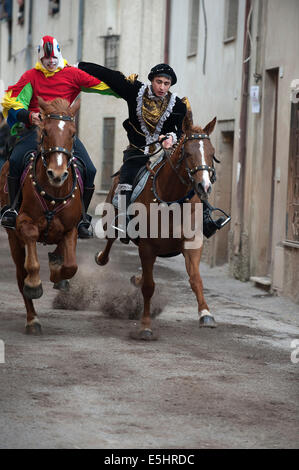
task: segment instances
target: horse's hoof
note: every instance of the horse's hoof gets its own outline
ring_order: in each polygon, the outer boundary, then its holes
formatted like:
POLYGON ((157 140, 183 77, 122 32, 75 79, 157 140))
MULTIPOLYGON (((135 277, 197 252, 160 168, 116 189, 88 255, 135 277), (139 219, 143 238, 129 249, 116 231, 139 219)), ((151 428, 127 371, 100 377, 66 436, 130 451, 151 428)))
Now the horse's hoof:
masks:
POLYGON ((135 287, 137 288, 141 288, 142 286, 141 278, 138 276, 133 275, 130 279, 131 284, 135 287))
POLYGON ((95 260, 96 264, 101 265, 99 266, 103 266, 107 264, 109 260, 109 257, 108 257, 105 259, 101 259, 101 257, 103 253, 102 251, 95 253, 95 260))
POLYGON ((42 282, 39 285, 35 287, 31 287, 25 284, 24 285, 23 289, 23 293, 25 297, 31 300, 40 298, 43 294, 42 282))
POLYGON ((199 322, 199 327, 217 328, 217 324, 214 318, 210 315, 204 315, 200 317, 199 322))
POLYGON ((68 280, 63 280, 57 283, 54 283, 53 288, 64 292, 68 292, 70 288, 70 284, 68 280))
POLYGON ((132 339, 144 341, 150 341, 157 340, 157 335, 153 333, 154 332, 150 329, 145 329, 143 330, 135 331, 131 331, 130 334, 130 336, 132 339))
POLYGON ((34 322, 34 323, 26 325, 26 330, 25 330, 27 335, 35 335, 37 336, 42 334, 42 329, 40 323, 36 322, 34 322))

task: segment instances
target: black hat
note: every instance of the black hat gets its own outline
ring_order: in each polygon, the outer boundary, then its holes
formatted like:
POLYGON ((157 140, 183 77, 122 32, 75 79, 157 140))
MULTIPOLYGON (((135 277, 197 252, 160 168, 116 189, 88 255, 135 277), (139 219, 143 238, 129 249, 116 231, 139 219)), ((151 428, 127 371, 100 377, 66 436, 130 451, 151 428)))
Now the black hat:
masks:
POLYGON ((151 82, 155 76, 165 76, 171 79, 171 85, 173 85, 177 82, 177 78, 175 73, 173 69, 167 64, 158 64, 152 68, 148 76, 148 78, 151 82))

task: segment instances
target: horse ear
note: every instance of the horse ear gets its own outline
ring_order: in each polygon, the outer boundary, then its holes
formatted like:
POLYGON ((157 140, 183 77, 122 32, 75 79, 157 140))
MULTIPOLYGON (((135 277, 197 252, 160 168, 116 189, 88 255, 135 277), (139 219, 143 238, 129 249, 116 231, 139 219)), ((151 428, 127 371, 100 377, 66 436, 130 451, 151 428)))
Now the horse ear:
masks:
POLYGON ((47 104, 46 101, 44 101, 39 95, 37 98, 39 106, 42 111, 45 111, 45 108, 47 104))
POLYGON ((78 111, 80 107, 81 101, 80 103, 80 99, 77 99, 71 106, 70 108, 73 115, 75 116, 78 111))
POLYGON ((204 128, 204 132, 208 135, 209 135, 213 132, 217 119, 216 117, 204 128))
POLYGON ((183 121, 182 128, 184 133, 193 126, 193 116, 190 103, 187 97, 183 97, 185 98, 182 98, 183 103, 186 105, 187 111, 183 121))

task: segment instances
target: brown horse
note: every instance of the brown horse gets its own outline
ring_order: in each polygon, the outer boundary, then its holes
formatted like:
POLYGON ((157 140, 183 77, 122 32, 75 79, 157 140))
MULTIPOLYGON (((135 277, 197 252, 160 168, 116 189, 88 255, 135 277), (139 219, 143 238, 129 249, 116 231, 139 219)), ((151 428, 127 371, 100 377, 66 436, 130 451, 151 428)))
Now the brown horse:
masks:
MULTIPOLYGON (((147 209, 147 219, 149 225, 150 221, 149 213, 151 204, 156 204, 160 202, 175 202, 191 204, 191 213, 194 221, 195 209, 203 199, 207 199, 211 189, 211 183, 215 181, 214 150, 209 137, 215 127, 216 117, 204 129, 193 126, 192 114, 190 109, 184 119, 183 128, 183 135, 178 144, 171 154, 160 163, 152 172, 152 176, 148 180, 144 189, 136 201, 145 205, 147 209)), ((154 292, 155 285, 153 277, 153 267, 157 256, 166 256, 172 254, 183 254, 185 258, 185 263, 191 287, 195 294, 198 302, 199 326, 215 327, 216 323, 204 298, 202 281, 199 271, 199 266, 202 250, 202 232, 199 233, 200 242, 196 247, 191 249, 187 247, 188 241, 182 234, 181 238, 174 238, 174 226, 170 220, 169 238, 161 238, 161 231, 158 238, 143 237, 133 241, 139 248, 142 270, 142 276, 134 276, 131 280, 136 287, 141 287, 144 300, 144 310, 141 322, 141 328, 137 335, 139 339, 149 340, 154 338, 151 326, 150 307, 151 298, 154 292)), ((110 249, 116 238, 109 238, 104 250, 96 254, 96 263, 102 266, 108 262, 110 249)), ((118 181, 115 179, 106 201, 111 202, 118 181)))
MULTIPOLYGON (((41 111, 41 122, 38 129, 38 136, 40 140, 39 149, 36 155, 32 154, 22 182, 22 201, 16 223, 16 230, 7 229, 11 253, 16 266, 18 286, 23 297, 27 312, 26 332, 36 334, 41 333, 41 326, 34 307, 32 300, 42 297, 43 291, 39 272, 40 266, 37 254, 37 242, 57 245, 55 251, 49 254, 50 280, 54 283, 59 283, 74 276, 77 270, 76 258, 77 226, 81 216, 82 206, 80 192, 78 188, 76 169, 73 160, 73 139, 76 133, 75 116, 81 103, 77 100, 72 107, 64 99, 56 99, 50 102, 46 102, 39 97, 39 104, 41 111)), ((0 178, 0 202, 2 207, 6 204, 8 197, 4 189, 9 168, 7 161, 2 170, 0 178)))

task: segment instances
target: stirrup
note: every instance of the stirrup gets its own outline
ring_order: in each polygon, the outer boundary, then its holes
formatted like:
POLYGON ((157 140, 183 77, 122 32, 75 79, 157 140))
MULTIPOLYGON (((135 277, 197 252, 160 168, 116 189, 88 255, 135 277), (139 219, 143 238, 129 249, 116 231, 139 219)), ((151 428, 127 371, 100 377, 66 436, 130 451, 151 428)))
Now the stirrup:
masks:
POLYGON ((16 219, 18 215, 18 213, 15 209, 7 208, 1 215, 1 225, 5 228, 11 229, 15 230, 16 226, 16 219))
POLYGON ((216 233, 216 231, 221 229, 222 228, 228 223, 230 222, 231 218, 232 217, 225 213, 222 209, 209 207, 208 210, 208 214, 206 218, 203 223, 203 233, 206 238, 209 238, 216 233), (220 217, 216 220, 215 220, 211 217, 211 213, 215 211, 218 211, 225 215, 220 217))
MULTIPOLYGON (((78 238, 81 239, 86 239, 93 238, 93 229, 90 222, 82 220, 81 220, 78 225, 77 229, 78 233, 78 238), (89 230, 89 227, 91 227, 91 230, 89 230)), ((87 213, 88 218, 89 220, 89 216, 91 221, 91 218, 87 213)))

